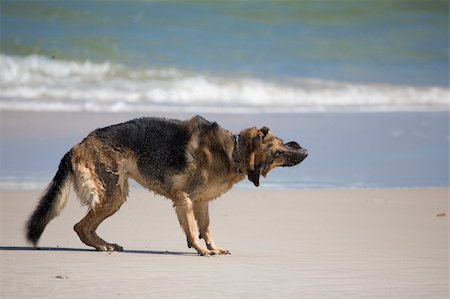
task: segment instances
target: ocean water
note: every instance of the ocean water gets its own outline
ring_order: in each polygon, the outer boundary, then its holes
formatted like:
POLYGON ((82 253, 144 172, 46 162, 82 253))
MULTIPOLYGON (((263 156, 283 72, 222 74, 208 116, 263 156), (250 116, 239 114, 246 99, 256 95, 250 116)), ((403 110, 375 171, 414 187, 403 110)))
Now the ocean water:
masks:
POLYGON ((447 110, 449 103, 449 28, 449 1, 384 0, 298 1, 93 1, 5 1, 1 5, 0 110, 73 111, 162 111, 252 113, 258 112, 447 110))
POLYGON ((261 182, 263 187, 280 188, 428 187, 449 186, 449 26, 449 2, 444 0, 348 0, 256 1, 40 1, 2 0, 0 4, 0 120, 1 124, 0 167, 0 190, 42 189, 53 175, 61 156, 93 129, 137 116, 150 115, 185 118, 199 113, 236 132, 244 127, 268 125, 284 139, 295 140, 310 150, 310 155, 300 167, 276 170, 261 182), (64 115, 65 124, 55 116, 64 115))

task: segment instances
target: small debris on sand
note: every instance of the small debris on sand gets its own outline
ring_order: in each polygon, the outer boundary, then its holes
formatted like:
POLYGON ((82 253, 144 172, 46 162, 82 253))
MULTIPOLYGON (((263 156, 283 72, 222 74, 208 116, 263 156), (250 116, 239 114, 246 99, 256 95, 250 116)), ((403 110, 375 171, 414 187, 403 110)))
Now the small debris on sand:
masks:
POLYGON ((63 279, 68 279, 68 276, 62 275, 57 275, 52 278, 63 279))
POLYGON ((440 213, 435 216, 437 217, 446 217, 446 213, 440 213))

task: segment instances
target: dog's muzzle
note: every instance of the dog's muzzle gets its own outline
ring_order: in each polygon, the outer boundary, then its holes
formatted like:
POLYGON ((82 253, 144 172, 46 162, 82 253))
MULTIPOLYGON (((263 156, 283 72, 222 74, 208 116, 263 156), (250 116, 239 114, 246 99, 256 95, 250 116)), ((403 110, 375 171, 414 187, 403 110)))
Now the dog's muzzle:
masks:
POLYGON ((285 153, 286 157, 286 163, 282 166, 293 166, 298 164, 302 162, 308 155, 308 150, 305 149, 300 146, 297 142, 292 141, 285 144, 286 149, 285 153))

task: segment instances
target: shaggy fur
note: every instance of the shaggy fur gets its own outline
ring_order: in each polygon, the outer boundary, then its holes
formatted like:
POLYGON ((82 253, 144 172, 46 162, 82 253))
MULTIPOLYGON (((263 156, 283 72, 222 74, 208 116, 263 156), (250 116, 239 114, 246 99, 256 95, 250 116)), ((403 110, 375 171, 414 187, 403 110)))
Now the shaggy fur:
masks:
POLYGON ((155 118, 142 118, 96 130, 91 133, 80 143, 74 146, 62 159, 57 172, 27 224, 27 239, 36 246, 46 226, 64 208, 69 190, 72 184, 82 203, 89 207, 88 214, 73 227, 83 243, 100 251, 122 251, 123 247, 105 241, 96 234, 96 230, 103 220, 115 213, 125 201, 129 192, 128 178, 132 178, 145 187, 172 200, 179 222, 186 235, 188 247, 194 247, 200 255, 228 254, 230 251, 217 247, 212 238, 209 223, 208 203, 228 190, 234 185, 246 177, 259 187, 259 175, 265 176, 273 168, 279 166, 292 166, 301 162, 307 155, 307 151, 303 149, 295 142, 283 144, 282 140, 273 135, 268 128, 248 128, 235 135, 219 126, 216 122, 210 122, 199 116, 184 121, 155 118), (206 248, 200 243, 199 238, 205 240, 206 248))

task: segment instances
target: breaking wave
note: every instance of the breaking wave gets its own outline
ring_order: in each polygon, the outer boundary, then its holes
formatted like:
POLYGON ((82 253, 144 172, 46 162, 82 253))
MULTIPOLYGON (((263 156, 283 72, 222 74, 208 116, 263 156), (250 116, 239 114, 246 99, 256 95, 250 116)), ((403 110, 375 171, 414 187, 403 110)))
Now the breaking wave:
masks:
POLYGON ((110 62, 100 63, 56 60, 42 56, 34 55, 23 57, 0 54, 0 110, 72 111, 107 111, 111 112, 136 111, 213 112, 229 113, 322 111, 362 111, 433 110, 447 110, 449 106, 449 89, 442 87, 424 87, 378 84, 359 84, 338 82, 315 79, 293 78, 282 80, 272 80, 242 76, 228 76, 194 72, 170 68, 146 68, 132 67, 110 62))

